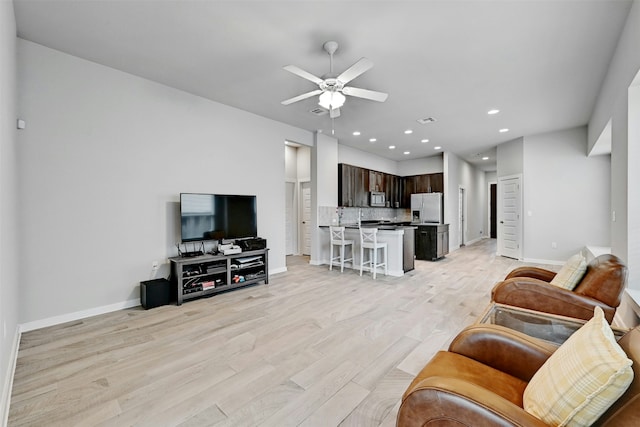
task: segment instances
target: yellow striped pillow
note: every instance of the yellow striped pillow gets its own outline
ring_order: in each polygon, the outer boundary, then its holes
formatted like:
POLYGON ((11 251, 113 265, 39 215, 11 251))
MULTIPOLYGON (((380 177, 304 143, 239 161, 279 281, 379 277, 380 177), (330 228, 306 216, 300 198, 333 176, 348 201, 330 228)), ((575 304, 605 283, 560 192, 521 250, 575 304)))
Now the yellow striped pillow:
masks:
POLYGON ((581 280, 585 274, 587 269, 587 264, 584 256, 580 253, 570 257, 553 279, 551 280, 550 284, 569 290, 573 290, 581 280))
POLYGON ((558 348, 533 377, 525 390, 523 398, 524 408, 527 412, 552 425, 563 426, 590 426, 626 391, 633 379, 632 362, 617 343, 609 325, 605 319, 603 311, 596 306, 594 317, 576 332, 562 345, 558 348))

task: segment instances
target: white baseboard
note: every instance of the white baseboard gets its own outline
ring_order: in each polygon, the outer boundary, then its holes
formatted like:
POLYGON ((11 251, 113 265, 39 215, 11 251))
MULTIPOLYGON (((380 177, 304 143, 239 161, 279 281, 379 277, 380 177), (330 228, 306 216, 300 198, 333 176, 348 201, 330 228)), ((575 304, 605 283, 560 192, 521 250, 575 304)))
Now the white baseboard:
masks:
POLYGON ((529 258, 525 258, 521 261, 523 261, 527 263, 544 264, 551 265, 559 265, 561 266, 565 264, 565 261, 552 260, 538 259, 529 258))
POLYGON ((469 246, 478 242, 484 239, 486 237, 479 237, 470 241, 466 242, 466 245, 469 246))
MULTIPOLYGON (((24 323, 19 326, 21 332, 26 332, 42 328, 56 325, 85 318, 116 311, 138 306, 141 305, 140 299, 136 297, 136 299, 124 301, 119 303, 112 304, 79 311, 30 322, 24 323)), ((270 275, 282 273, 287 271, 286 266, 268 271, 270 275)))
POLYGON ((287 266, 279 268, 278 269, 274 269, 269 271, 269 275, 271 275, 283 273, 288 271, 287 266))
POLYGON ((5 382, 2 387, 2 401, 0 402, 1 408, 0 407, 1 425, 7 427, 12 388, 17 360, 21 335, 21 331, 18 326, 15 331, 8 365, 6 375, 4 376, 5 382))
POLYGON ((139 297, 135 299, 122 302, 89 309, 61 315, 25 323, 20 325, 20 331, 25 332, 59 324, 81 319, 137 306, 141 305, 139 297))

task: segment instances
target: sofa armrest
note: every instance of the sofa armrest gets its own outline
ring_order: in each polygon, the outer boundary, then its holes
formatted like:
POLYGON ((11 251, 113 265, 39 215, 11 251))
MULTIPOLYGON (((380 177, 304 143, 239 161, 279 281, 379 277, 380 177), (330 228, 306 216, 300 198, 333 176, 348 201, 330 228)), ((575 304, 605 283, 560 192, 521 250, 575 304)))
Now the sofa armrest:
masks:
POLYGON ((594 307, 598 306, 603 309, 605 317, 610 324, 617 309, 602 302, 587 296, 555 286, 541 280, 525 277, 508 279, 495 285, 492 291, 492 301, 499 303, 528 309, 532 310, 586 320, 593 318, 594 307))
POLYGON ((525 411, 520 407, 498 395, 489 392, 484 388, 460 379, 440 377, 429 377, 416 384, 406 395, 401 404, 398 414, 396 425, 400 427, 424 426, 433 424, 438 425, 484 426, 524 426, 547 427, 548 425, 525 411))
POLYGON ((537 267, 527 266, 522 266, 524 267, 519 267, 511 271, 505 278, 505 280, 510 278, 519 277, 528 277, 544 281, 549 282, 555 277, 557 273, 552 271, 537 267))
POLYGON ((534 338, 514 330, 498 325, 473 325, 466 328, 457 335, 449 346, 449 351, 460 354, 518 378, 528 383, 532 377, 558 347, 558 345, 534 338))

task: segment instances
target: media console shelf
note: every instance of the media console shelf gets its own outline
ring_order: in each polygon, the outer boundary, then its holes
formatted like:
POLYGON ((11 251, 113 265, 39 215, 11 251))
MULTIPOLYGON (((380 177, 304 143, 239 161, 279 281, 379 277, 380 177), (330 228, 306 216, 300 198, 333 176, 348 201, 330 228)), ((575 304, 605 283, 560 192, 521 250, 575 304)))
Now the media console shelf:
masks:
POLYGON ((183 301, 214 294, 264 281, 265 285, 269 283, 268 272, 268 248, 267 249, 253 250, 231 255, 213 255, 207 254, 194 257, 173 257, 169 259, 171 263, 171 281, 177 292, 177 305, 181 305, 183 301), (240 281, 241 276, 244 280, 240 281))

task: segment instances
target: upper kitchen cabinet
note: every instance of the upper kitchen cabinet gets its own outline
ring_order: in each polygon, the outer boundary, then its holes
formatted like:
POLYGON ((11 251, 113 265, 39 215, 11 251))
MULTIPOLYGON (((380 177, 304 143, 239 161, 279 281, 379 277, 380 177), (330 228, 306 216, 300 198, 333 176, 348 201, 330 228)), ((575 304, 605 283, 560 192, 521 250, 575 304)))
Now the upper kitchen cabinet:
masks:
POLYGON ((346 207, 364 207, 368 206, 368 199, 370 183, 369 171, 370 170, 342 163, 338 165, 338 205, 346 207))
POLYGON ((426 174, 403 177, 341 163, 338 166, 338 205, 346 207, 369 207, 369 192, 384 192, 388 207, 410 208, 411 194, 435 192, 444 192, 444 184, 443 173, 426 174))
POLYGON ((429 174, 429 191, 426 192, 437 192, 444 193, 444 180, 443 173, 432 173, 434 174, 429 174))
POLYGON ((387 179, 388 175, 384 173, 376 171, 369 170, 369 191, 381 192, 385 192, 386 187, 387 183, 387 179))
POLYGON ((403 188, 401 202, 401 207, 408 208, 410 207, 411 194, 438 192, 444 193, 444 182, 443 173, 434 173, 430 174, 426 174, 403 177, 403 188))

